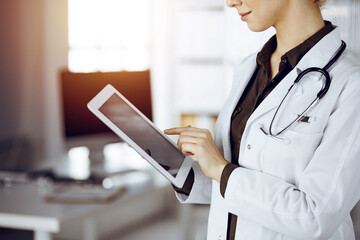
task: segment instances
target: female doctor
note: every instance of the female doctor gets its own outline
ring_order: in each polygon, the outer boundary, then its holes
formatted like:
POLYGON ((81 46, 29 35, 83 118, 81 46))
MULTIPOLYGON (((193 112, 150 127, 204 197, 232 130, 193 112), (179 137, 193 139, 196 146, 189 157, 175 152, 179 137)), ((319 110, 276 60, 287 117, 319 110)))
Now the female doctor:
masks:
POLYGON ((190 127, 169 129, 164 132, 171 135, 179 135, 178 147, 185 154, 194 156, 197 160, 192 169, 183 188, 177 190, 178 199, 185 203, 211 203, 208 225, 207 239, 243 239, 247 240, 268 239, 355 239, 350 212, 360 198, 360 68, 357 60, 348 52, 344 50, 346 46, 341 41, 338 28, 322 18, 320 8, 324 1, 318 0, 227 0, 227 5, 236 9, 241 17, 252 31, 263 31, 272 26, 276 29, 276 35, 271 38, 259 52, 248 57, 235 69, 232 90, 216 124, 214 141, 208 130, 190 127), (298 78, 297 83, 291 87, 298 78))

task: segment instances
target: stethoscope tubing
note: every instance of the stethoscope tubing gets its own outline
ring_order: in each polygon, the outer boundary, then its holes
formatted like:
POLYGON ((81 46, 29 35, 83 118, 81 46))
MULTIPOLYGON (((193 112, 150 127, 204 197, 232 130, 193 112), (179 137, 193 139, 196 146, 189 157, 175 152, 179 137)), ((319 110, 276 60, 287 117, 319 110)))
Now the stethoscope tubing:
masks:
POLYGON ((328 91, 331 83, 331 79, 330 75, 328 71, 331 66, 337 61, 346 49, 346 44, 343 40, 340 47, 336 53, 327 64, 326 64, 324 68, 313 67, 306 69, 300 73, 294 81, 294 82, 290 87, 284 97, 281 101, 275 112, 273 117, 270 123, 269 130, 268 134, 262 126, 260 129, 265 135, 277 140, 286 141, 286 140, 279 137, 278 136, 288 129, 292 127, 296 123, 303 117, 304 117, 307 112, 316 105, 321 98, 323 98, 328 91), (318 92, 317 96, 304 111, 289 124, 279 132, 275 133, 272 132, 272 127, 278 113, 281 107, 290 93, 296 86, 305 75, 311 72, 317 72, 322 74, 325 78, 324 85, 320 91, 318 92))

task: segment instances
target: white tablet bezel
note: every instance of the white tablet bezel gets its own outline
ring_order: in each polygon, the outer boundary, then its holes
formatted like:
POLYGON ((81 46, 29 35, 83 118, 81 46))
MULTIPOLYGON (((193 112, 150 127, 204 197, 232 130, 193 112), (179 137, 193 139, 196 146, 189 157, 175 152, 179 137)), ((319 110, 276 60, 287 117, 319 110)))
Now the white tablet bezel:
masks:
POLYGON ((111 121, 102 113, 98 109, 114 94, 116 94, 122 99, 137 113, 146 121, 158 132, 163 136, 173 145, 177 148, 176 144, 165 134, 160 130, 144 115, 122 95, 111 85, 109 83, 105 88, 100 91, 87 105, 91 112, 96 116, 103 122, 115 133, 122 139, 127 143, 165 177, 170 180, 171 183, 177 187, 181 188, 183 185, 188 175, 194 160, 191 157, 184 155, 184 159, 182 164, 175 178, 167 171, 154 159, 150 156, 139 146, 121 130, 111 121))

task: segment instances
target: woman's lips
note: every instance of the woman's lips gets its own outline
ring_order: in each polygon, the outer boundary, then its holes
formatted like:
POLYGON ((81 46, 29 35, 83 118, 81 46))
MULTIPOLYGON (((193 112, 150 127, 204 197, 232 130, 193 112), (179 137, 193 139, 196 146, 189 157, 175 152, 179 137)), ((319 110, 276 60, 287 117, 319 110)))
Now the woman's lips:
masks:
POLYGON ((241 20, 244 21, 248 20, 247 19, 247 17, 251 12, 250 10, 249 12, 241 13, 238 14, 241 16, 241 20))

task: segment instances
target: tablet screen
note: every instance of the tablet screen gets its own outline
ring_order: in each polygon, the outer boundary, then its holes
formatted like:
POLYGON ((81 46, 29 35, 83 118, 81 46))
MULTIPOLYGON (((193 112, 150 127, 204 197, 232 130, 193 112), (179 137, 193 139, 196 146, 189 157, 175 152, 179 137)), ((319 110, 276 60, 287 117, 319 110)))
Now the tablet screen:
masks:
POLYGON ((122 131, 157 162, 174 177, 176 177, 185 157, 181 152, 160 133, 155 129, 133 109, 121 98, 117 94, 113 94, 98 110, 103 114, 115 125, 122 131))

